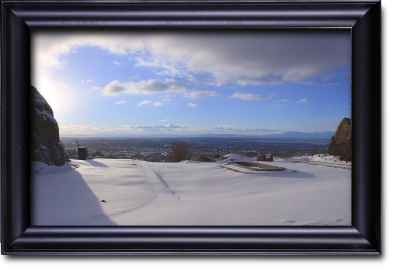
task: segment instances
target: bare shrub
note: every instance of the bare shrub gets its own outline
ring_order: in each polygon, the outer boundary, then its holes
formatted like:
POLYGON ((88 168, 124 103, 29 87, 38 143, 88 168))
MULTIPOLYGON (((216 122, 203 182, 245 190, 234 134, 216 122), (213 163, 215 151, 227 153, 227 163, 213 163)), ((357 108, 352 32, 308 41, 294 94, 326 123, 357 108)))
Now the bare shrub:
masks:
POLYGON ((187 158, 190 147, 190 145, 186 143, 181 141, 178 141, 171 144, 172 154, 168 157, 168 161, 171 162, 179 162, 183 160, 186 160, 187 158))

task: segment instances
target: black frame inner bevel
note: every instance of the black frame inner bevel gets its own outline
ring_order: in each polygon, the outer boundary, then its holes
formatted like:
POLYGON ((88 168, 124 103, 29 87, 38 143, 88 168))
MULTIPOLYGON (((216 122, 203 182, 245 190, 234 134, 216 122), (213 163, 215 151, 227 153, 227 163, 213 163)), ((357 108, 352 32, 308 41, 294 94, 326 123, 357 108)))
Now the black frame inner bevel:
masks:
POLYGON ((293 255, 307 254, 312 255, 375 255, 381 253, 381 133, 380 0, 296 1, 184 1, 92 1, 1 1, 1 135, 2 233, 1 238, 2 254, 29 255, 85 254, 96 255, 102 254, 219 255, 237 254, 244 255, 278 254, 293 255), (140 29, 244 29, 348 28, 352 35, 352 117, 353 131, 352 200, 352 226, 332 227, 313 226, 263 227, 193 227, 169 226, 145 227, 140 226, 88 227, 67 227, 31 226, 30 219, 29 100, 30 78, 30 31, 39 28, 60 28, 101 29, 105 28, 140 29))

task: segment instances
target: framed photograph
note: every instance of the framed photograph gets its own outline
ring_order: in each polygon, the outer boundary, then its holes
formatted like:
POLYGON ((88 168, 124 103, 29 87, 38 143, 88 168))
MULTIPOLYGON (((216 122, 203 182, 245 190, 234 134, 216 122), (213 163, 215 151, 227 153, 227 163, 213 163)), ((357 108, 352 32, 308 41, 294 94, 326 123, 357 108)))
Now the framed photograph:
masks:
POLYGON ((64 254, 111 255, 381 255, 381 171, 380 0, 355 1, 261 1, 2 1, 1 162, 2 255, 59 255, 64 254))

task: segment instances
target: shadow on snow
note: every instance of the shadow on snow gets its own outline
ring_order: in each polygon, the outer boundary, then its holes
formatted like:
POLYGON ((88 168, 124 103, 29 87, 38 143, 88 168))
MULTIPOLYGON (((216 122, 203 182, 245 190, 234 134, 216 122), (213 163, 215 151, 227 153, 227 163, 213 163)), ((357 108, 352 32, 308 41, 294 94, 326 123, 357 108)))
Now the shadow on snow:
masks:
MULTIPOLYGON (((32 225, 53 225, 57 226, 72 225, 74 226, 81 225, 115 226, 116 224, 106 216, 102 209, 105 205, 100 198, 97 198, 85 181, 80 173, 76 171, 69 171, 62 174, 61 179, 57 174, 39 175, 40 180, 34 178, 32 174, 32 204, 31 208, 32 220, 32 225)), ((102 163, 95 162, 96 165, 102 163)))

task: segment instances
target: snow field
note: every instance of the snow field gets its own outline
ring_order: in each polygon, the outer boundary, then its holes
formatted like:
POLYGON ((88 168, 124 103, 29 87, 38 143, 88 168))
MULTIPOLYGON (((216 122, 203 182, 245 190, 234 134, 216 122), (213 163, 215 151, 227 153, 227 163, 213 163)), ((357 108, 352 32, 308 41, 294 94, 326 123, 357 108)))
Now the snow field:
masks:
MULTIPOLYGON (((33 225, 159 225, 214 226, 253 225, 257 226, 322 225, 351 225, 351 171, 346 169, 312 165, 277 159, 266 164, 285 167, 286 171, 261 172, 250 174, 235 172, 219 166, 228 162, 207 162, 153 163, 135 160, 103 159, 85 160, 76 160, 59 167, 43 165, 38 163, 33 164, 32 191, 33 225)), ((250 157, 230 156, 237 161, 251 161, 250 157)))

